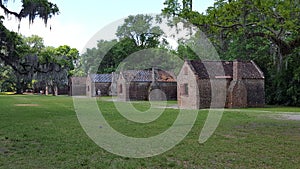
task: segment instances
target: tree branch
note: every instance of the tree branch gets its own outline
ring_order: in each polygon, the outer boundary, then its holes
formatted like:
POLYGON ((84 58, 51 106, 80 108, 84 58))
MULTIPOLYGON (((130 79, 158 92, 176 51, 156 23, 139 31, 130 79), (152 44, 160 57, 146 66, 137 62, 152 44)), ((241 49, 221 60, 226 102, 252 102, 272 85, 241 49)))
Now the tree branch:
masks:
POLYGON ((297 37, 297 38, 289 43, 289 45, 292 49, 300 47, 300 36, 297 37))
POLYGON ((17 13, 10 10, 3 4, 2 0, 0 0, 0 8, 2 8, 3 9, 5 14, 9 14, 13 15, 19 19, 20 21, 21 17, 20 14, 17 13))
MULTIPOLYGON (((283 55, 287 55, 292 53, 292 49, 293 49, 290 44, 289 44, 273 35, 268 34, 261 32, 257 32, 253 33, 249 33, 247 37, 247 38, 260 37, 266 38, 273 42, 274 43, 280 48, 281 52, 283 55)), ((295 45, 300 42, 294 41, 295 45)))

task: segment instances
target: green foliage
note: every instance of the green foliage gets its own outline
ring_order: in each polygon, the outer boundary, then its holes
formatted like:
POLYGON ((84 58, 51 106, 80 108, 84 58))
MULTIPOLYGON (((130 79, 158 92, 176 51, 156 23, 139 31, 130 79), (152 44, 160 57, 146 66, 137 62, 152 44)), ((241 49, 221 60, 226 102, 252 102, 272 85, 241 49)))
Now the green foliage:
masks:
POLYGON ((50 47, 46 47, 42 49, 39 55, 39 65, 36 72, 35 73, 35 78, 37 81, 35 84, 36 87, 47 86, 51 87, 52 91, 52 94, 56 95, 55 94, 55 90, 58 86, 63 85, 67 85, 68 83, 69 78, 72 74, 75 67, 76 61, 79 57, 79 53, 77 49, 69 47, 70 46, 64 45, 62 46, 57 47, 59 48, 50 47))
POLYGON ((75 68, 76 60, 78 59, 79 53, 77 49, 70 47, 66 45, 56 48, 52 47, 45 47, 43 43, 43 39, 35 35, 28 37, 22 37, 12 32, 7 31, 7 33, 13 35, 12 37, 16 39, 9 41, 13 44, 3 42, 2 48, 8 50, 2 50, 0 57, 3 62, 2 64, 7 66, 4 72, 8 72, 5 79, 7 79, 1 82, 3 90, 9 91, 14 90, 20 94, 27 89, 32 89, 33 85, 32 80, 34 79, 38 80, 35 84, 42 83, 38 86, 46 86, 44 85, 54 86, 68 83, 68 77, 71 76, 72 72, 75 68), (13 50, 11 49, 13 46, 13 50))
MULTIPOLYGON (((229 60, 237 59, 254 60, 261 68, 265 74, 266 79, 266 97, 268 103, 277 104, 300 105, 299 94, 300 87, 298 79, 299 75, 298 71, 300 39, 300 5, 298 0, 230 0, 217 0, 212 7, 207 8, 206 14, 201 14, 196 11, 192 11, 191 8, 184 7, 185 0, 180 1, 176 0, 166 0, 164 4, 165 8, 162 10, 164 14, 176 16, 186 19, 204 32, 213 44, 220 55, 222 59, 229 60)), ((178 52, 188 54, 193 58, 193 54, 188 52, 189 49, 185 49, 181 45, 178 52)))
POLYGON ((1 84, 0 89, 0 91, 3 92, 12 92, 14 89, 14 87, 10 77, 11 75, 12 70, 11 69, 9 66, 4 66, 4 64, 2 63, 0 63, 0 86, 1 84))
POLYGON ((133 41, 137 47, 146 48, 157 47, 159 43, 159 39, 163 33, 163 32, 159 27, 154 25, 154 18, 149 15, 145 15, 140 14, 133 16, 134 15, 127 16, 129 17, 124 20, 124 24, 118 27, 118 29, 116 33, 117 37, 122 40, 123 39, 130 38, 128 39, 134 40, 133 41))
MULTIPOLYGON (((113 59, 118 56, 115 56, 111 55, 110 51, 118 42, 115 40, 109 41, 99 40, 97 46, 97 48, 87 49, 85 53, 80 56, 80 65, 83 70, 86 76, 89 73, 97 73, 95 72, 104 73, 109 73, 113 71, 112 68, 112 64, 114 64, 113 59), (103 66, 98 66, 101 64, 103 66), (97 70, 100 69, 99 71, 97 70)), ((122 50, 119 52, 123 52, 122 50)))
MULTIPOLYGON (((81 59, 80 63, 84 72, 86 73, 109 73, 113 72, 117 70, 119 66, 124 66, 124 62, 126 62, 126 58, 130 57, 134 53, 148 49, 164 48, 166 41, 162 38, 163 32, 158 26, 154 24, 160 20, 161 16, 157 16, 154 18, 149 15, 141 15, 131 16, 133 15, 127 17, 121 26, 119 26, 117 30, 116 35, 119 39, 109 41, 99 40, 96 48, 88 49, 85 53, 81 55, 81 59), (123 61, 123 65, 121 64, 123 61)), ((149 67, 153 67, 153 63, 146 61, 152 60, 156 57, 155 52, 146 52, 144 64, 140 62, 135 66, 138 66, 134 68, 149 67)))
MULTIPOLYGON (((0 44, 1 51, 0 52, 0 58, 1 62, 3 62, 5 66, 7 65, 11 67, 13 72, 10 76, 9 81, 16 89, 17 93, 23 93, 21 92, 30 86, 28 85, 32 82, 33 74, 37 71, 42 71, 38 61, 38 56, 40 51, 44 48, 43 39, 37 36, 27 37, 22 37, 16 33, 10 31, 6 29, 2 22, 3 16, 0 16, 1 21, 0 26, 0 33, 1 37, 0 44)), ((30 24, 32 24, 35 18, 38 17, 42 19, 47 24, 48 19, 54 15, 60 13, 57 5, 52 3, 47 0, 22 0, 22 9, 18 12, 9 10, 6 4, 9 0, 0 0, 0 7, 6 15, 12 15, 16 17, 20 20, 27 17, 29 18, 30 24)))
POLYGON ((272 78, 275 82, 271 83, 273 88, 270 89, 274 91, 270 91, 272 97, 270 97, 270 101, 273 103, 300 106, 300 90, 299 86, 300 82, 299 71, 300 59, 300 48, 298 48, 296 53, 289 55, 289 57, 284 59, 283 62, 284 65, 278 73, 273 77, 272 78))
POLYGON ((181 45, 183 44, 179 45, 177 49, 177 54, 181 57, 179 58, 192 60, 195 59, 199 59, 199 57, 195 53, 189 46, 185 45, 181 45))
POLYGON ((107 52, 103 58, 103 59, 99 65, 97 73, 110 73, 116 71, 116 70, 122 61, 131 54, 139 50, 140 48, 136 46, 134 40, 127 38, 123 38, 117 43, 107 52))

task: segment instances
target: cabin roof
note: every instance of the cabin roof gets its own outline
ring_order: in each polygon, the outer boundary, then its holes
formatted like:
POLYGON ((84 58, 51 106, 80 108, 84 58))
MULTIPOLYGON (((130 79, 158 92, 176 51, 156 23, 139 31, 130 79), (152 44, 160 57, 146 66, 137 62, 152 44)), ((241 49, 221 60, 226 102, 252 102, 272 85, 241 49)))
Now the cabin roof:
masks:
POLYGON ((108 83, 112 82, 112 74, 91 74, 90 77, 92 82, 97 83, 108 83))
MULTIPOLYGON (((233 74, 233 61, 210 61, 192 60, 188 60, 187 63, 191 68, 194 73, 200 78, 202 79, 217 78, 232 78, 233 74)), ((264 77, 263 73, 253 61, 238 61, 240 65, 241 77, 245 79, 263 79, 264 77)))
MULTIPOLYGON (((151 82, 153 81, 152 76, 152 69, 148 69, 144 70, 130 70, 122 71, 121 73, 123 77, 124 78, 128 81, 139 82, 151 82)), ((157 81, 160 82, 176 82, 176 79, 174 75, 172 75, 172 73, 159 69, 157 69, 153 72, 155 72, 155 76, 157 81)))

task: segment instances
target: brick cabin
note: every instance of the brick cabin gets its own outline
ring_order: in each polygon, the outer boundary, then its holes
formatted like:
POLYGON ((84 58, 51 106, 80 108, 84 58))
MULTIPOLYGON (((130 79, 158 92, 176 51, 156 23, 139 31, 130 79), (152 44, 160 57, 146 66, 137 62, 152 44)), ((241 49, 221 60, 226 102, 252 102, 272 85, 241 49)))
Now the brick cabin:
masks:
POLYGON ((111 95, 111 89, 112 79, 113 75, 111 74, 90 74, 87 76, 86 85, 86 92, 88 97, 105 96, 107 96, 111 95))
POLYGON ((71 77, 69 81, 69 95, 72 96, 85 96, 86 94, 86 82, 87 78, 85 77, 71 77))
POLYGON ((119 76, 117 83, 118 100, 122 101, 137 100, 165 100, 163 99, 170 100, 177 100, 177 84, 175 75, 169 72, 158 69, 151 68, 153 69, 141 70, 130 70, 122 71, 119 76), (158 88, 160 90, 154 90, 158 88), (165 93, 165 98, 164 96, 165 93))
POLYGON ((264 75, 257 65, 252 61, 212 61, 190 60, 186 60, 177 78, 178 86, 177 84, 178 96, 178 105, 180 108, 197 109, 213 107, 241 108, 246 107, 262 107, 265 103, 264 80, 264 75), (213 87, 214 92, 211 91, 213 87), (219 101, 218 99, 223 99, 219 101))

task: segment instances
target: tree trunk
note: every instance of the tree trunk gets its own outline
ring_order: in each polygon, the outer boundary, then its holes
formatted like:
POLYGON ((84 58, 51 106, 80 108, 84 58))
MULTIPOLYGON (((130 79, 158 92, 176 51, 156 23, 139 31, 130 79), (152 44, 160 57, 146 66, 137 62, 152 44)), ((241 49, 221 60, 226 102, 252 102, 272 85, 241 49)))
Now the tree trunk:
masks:
POLYGON ((56 97, 58 94, 58 87, 56 85, 54 89, 55 95, 56 97))
POLYGON ((52 94, 53 96, 57 96, 58 94, 58 89, 57 85, 53 85, 52 88, 52 94))
POLYGON ((23 94, 23 87, 21 82, 19 78, 17 76, 16 89, 16 94, 23 94))
POLYGON ((22 86, 21 88, 19 87, 17 87, 16 90, 16 94, 23 94, 22 86))
POLYGON ((46 85, 45 90, 45 95, 48 95, 49 94, 49 90, 48 85, 46 85))

